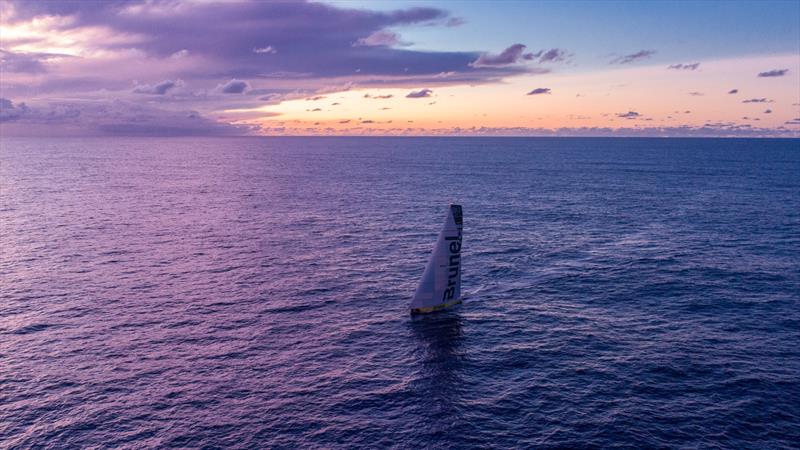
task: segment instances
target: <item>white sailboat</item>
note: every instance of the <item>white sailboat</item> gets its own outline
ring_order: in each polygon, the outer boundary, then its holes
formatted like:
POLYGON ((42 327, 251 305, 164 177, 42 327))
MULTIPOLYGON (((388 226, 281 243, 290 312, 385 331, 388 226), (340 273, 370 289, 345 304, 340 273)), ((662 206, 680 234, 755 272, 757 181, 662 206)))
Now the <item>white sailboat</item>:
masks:
POLYGON ((450 205, 445 221, 444 226, 439 235, 437 241, 410 305, 411 314, 429 313, 461 303, 461 255, 462 233, 462 209, 460 205, 450 205))

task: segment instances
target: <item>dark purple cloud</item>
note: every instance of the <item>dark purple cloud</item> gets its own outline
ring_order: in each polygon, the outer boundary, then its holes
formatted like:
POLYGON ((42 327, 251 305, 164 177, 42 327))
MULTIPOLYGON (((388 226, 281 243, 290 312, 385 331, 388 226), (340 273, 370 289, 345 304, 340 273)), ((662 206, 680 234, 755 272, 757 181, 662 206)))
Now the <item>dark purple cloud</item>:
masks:
POLYGON ((526 46, 518 43, 512 45, 504 50, 499 54, 483 53, 474 61, 470 64, 474 67, 499 66, 505 66, 517 63, 522 57, 526 46))
POLYGON ((406 98, 424 98, 429 97, 432 95, 433 91, 430 89, 425 88, 417 91, 412 91, 406 95, 406 98))
POLYGON ((742 101, 742 103, 771 103, 772 101, 765 98, 753 98, 751 99, 747 99, 742 101))
POLYGON ((523 55, 523 59, 531 61, 537 61, 540 63, 544 63, 561 62, 571 57, 571 54, 565 50, 557 48, 547 50, 543 50, 533 53, 527 53, 523 55))
POLYGON ((29 110, 29 109, 24 102, 15 105, 10 99, 0 98, 0 123, 16 120, 24 116, 29 110))
POLYGON ((368 94, 364 94, 363 98, 376 99, 389 99, 393 97, 393 95, 392 94, 380 95, 373 95, 366 93, 368 94))
POLYGON ((772 110, 770 109, 766 109, 764 112, 764 114, 771 114, 772 112, 772 110))
POLYGON ((157 95, 165 95, 169 91, 173 89, 178 87, 182 87, 185 83, 179 79, 177 80, 165 80, 152 86, 148 84, 138 85, 133 89, 134 94, 135 93, 157 95))
POLYGON ((700 64, 699 61, 698 63, 686 64, 682 64, 682 63, 670 65, 666 68, 668 69, 675 70, 688 70, 693 71, 699 68, 700 64))
POLYGON ((621 56, 614 59, 610 61, 610 64, 626 64, 638 61, 649 58, 657 52, 654 50, 641 50, 635 53, 621 56))
POLYGON ((12 52, 0 49, 0 71, 10 73, 31 73, 29 74, 43 73, 47 71, 45 64, 47 61, 61 58, 73 58, 69 55, 50 53, 26 53, 12 52))
POLYGON ((527 93, 526 95, 536 95, 551 94, 551 89, 549 88, 535 88, 527 93))
POLYGON ((787 74, 790 71, 787 69, 774 69, 776 70, 772 70, 758 73, 757 77, 781 77, 787 74))
POLYGON ((631 119, 641 118, 641 114, 637 112, 633 111, 627 111, 629 112, 615 114, 620 118, 631 119))
POLYGON ((233 79, 220 86, 220 92, 227 94, 241 94, 245 92, 249 87, 248 82, 241 80, 233 79))
POLYGON ((181 136, 186 135, 238 135, 247 134, 255 130, 249 127, 234 126, 207 118, 194 111, 171 111, 118 100, 113 101, 54 102, 33 106, 22 103, 16 104, 7 99, 0 99, 0 122, 3 122, 3 134, 11 136, 15 135, 52 136, 77 135, 181 136))
POLYGON ((297 78, 324 78, 350 76, 429 76, 449 72, 470 74, 474 77, 494 78, 527 71, 522 67, 493 67, 481 68, 469 64, 479 58, 478 52, 438 52, 393 48, 389 27, 424 24, 445 25, 450 18, 448 13, 438 8, 420 7, 391 11, 371 11, 303 1, 281 2, 192 2, 177 0, 173 2, 115 1, 104 2, 84 1, 42 2, 16 0, 13 21, 44 14, 70 16, 72 20, 59 22, 61 28, 72 29, 89 26, 101 26, 110 29, 120 36, 137 36, 135 41, 114 40, 103 47, 118 50, 134 47, 155 58, 168 58, 178 52, 209 62, 202 68, 186 69, 173 75, 185 80, 230 78, 249 79, 276 77, 285 78, 287 74, 297 74, 297 78), (268 54, 255 53, 253 49, 280 49, 268 54), (197 31, 198 24, 202 24, 202 32, 197 31), (135 14, 129 9, 136 6, 135 14))
POLYGON ((361 38, 352 45, 359 46, 386 46, 409 45, 409 43, 403 42, 398 33, 386 30, 379 30, 364 38, 361 38))
POLYGON ((739 92, 738 89, 730 89, 732 90, 728 91, 728 94, 737 94, 739 92))

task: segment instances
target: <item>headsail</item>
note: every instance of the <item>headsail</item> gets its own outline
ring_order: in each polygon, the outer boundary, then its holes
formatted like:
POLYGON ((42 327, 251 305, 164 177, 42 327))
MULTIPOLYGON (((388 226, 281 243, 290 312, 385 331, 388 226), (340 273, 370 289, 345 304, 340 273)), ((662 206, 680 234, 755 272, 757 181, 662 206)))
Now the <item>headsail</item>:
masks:
POLYGON ((437 241, 410 306, 411 313, 427 313, 439 310, 461 302, 461 255, 462 233, 462 209, 460 205, 450 205, 443 228, 438 237, 437 241))

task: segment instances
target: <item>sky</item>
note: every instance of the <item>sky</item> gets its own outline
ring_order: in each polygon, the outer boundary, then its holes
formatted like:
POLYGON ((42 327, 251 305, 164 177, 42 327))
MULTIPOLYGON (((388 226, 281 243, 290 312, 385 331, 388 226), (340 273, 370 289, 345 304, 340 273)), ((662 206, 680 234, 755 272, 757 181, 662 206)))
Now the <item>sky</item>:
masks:
POLYGON ((37 1, 0 0, 0 136, 374 135, 561 136, 693 136, 800 137, 800 1, 525 2, 521 1, 333 1, 87 0, 37 1))

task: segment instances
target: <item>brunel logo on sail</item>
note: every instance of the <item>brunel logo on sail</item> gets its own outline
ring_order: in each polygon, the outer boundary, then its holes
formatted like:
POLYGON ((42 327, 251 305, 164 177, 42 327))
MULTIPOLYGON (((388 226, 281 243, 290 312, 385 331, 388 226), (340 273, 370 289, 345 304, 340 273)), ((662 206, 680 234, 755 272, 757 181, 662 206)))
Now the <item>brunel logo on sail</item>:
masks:
POLYGON ((448 288, 444 290, 442 300, 445 302, 453 299, 456 293, 456 284, 458 279, 460 267, 460 254, 462 238, 462 233, 459 228, 458 235, 454 236, 446 236, 445 240, 450 242, 448 247, 449 251, 448 284, 448 288))

